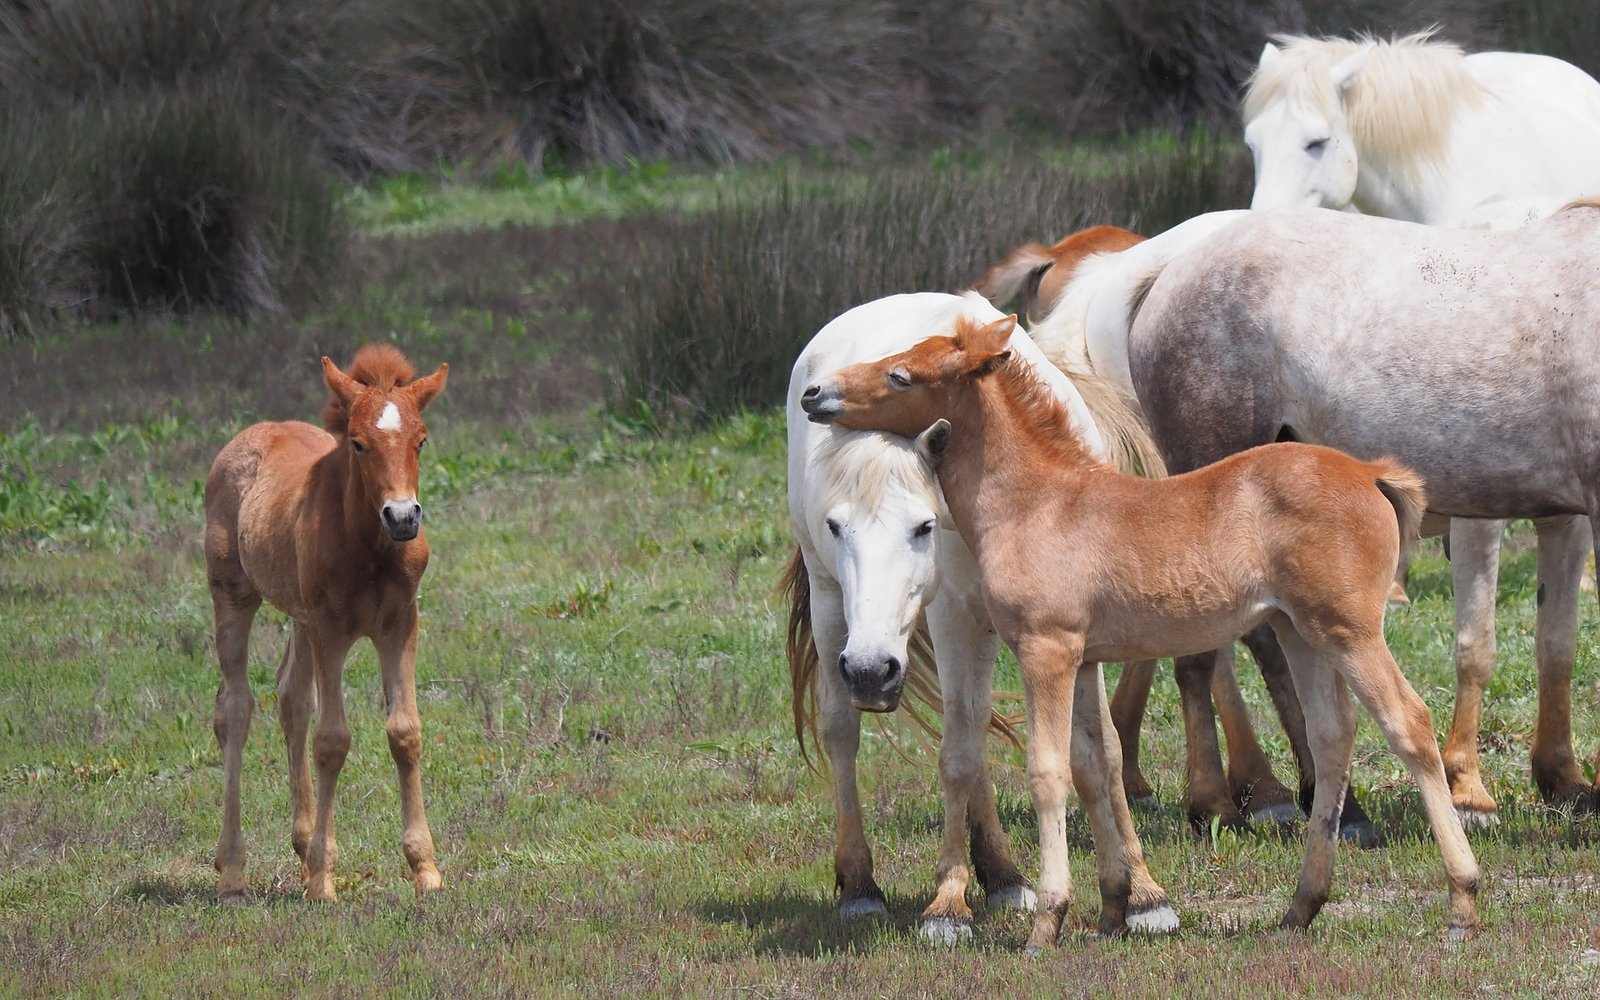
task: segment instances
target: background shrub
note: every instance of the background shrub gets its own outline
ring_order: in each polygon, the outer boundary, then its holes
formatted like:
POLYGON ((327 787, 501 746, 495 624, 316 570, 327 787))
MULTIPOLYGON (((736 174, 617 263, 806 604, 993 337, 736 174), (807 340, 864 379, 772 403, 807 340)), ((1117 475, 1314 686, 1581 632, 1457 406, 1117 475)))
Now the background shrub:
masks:
POLYGON ((659 419, 702 421, 782 399, 794 357, 818 328, 850 306, 897 291, 963 289, 1000 255, 1029 238, 1049 243, 1089 224, 1108 222, 1154 233, 1203 211, 1247 204, 1252 174, 1242 146, 1217 143, 1200 134, 1183 143, 1152 150, 1137 166, 1126 160, 1069 170, 1022 151, 980 151, 930 167, 882 168, 848 189, 820 192, 790 179, 771 198, 723 205, 705 217, 680 223, 675 254, 628 296, 631 308, 617 331, 619 376, 611 402, 614 408, 634 407, 638 400, 659 419))
POLYGON ((80 196, 66 181, 62 171, 62 155, 73 156, 75 134, 56 117, 30 109, 12 109, 0 105, 0 129, 7 139, 0 146, 0 337, 7 339, 30 333, 44 319, 79 305, 88 297, 84 206, 80 196))
POLYGON ((209 94, 133 95, 79 114, 87 152, 79 164, 89 208, 89 258, 99 314, 113 307, 184 310, 198 306, 219 308, 235 314, 276 313, 332 275, 344 231, 332 180, 282 123, 268 116, 244 112, 231 92, 209 94))

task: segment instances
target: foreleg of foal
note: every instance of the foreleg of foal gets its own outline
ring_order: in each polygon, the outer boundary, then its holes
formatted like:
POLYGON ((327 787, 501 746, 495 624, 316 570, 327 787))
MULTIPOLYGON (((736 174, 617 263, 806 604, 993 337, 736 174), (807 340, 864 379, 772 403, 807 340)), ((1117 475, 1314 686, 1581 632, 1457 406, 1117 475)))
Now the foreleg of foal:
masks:
POLYGON ((873 860, 864 832, 857 782, 857 756, 859 752, 861 713, 852 706, 837 664, 847 638, 841 592, 815 573, 811 577, 812 631, 819 659, 814 681, 823 751, 828 759, 834 796, 836 838, 834 861, 836 883, 840 896, 837 910, 842 920, 887 917, 886 899, 873 877, 873 860))
POLYGON ((317 772, 314 826, 304 861, 306 872, 305 898, 318 901, 334 901, 336 896, 332 875, 338 852, 334 832, 334 803, 338 777, 350 747, 350 732, 346 716, 342 688, 344 661, 353 642, 352 638, 312 627, 308 633, 319 712, 312 742, 312 755, 317 772))
POLYGON ((985 750, 985 738, 990 711, 992 674, 999 644, 979 594, 963 595, 957 587, 947 585, 926 613, 943 695, 943 731, 940 743, 940 773, 944 804, 943 838, 936 876, 937 896, 923 914, 921 932, 927 939, 944 944, 970 935, 971 912, 966 903, 968 833, 973 869, 985 890, 987 904, 1032 911, 1037 899, 1014 861, 1010 841, 999 820, 985 750))
POLYGON ((1140 738, 1149 695, 1159 661, 1152 660, 1125 663, 1110 702, 1110 711, 1119 740, 1122 759, 1122 778, 1125 795, 1130 802, 1154 805, 1155 796, 1139 765, 1140 738))
POLYGON ((415 893, 420 896, 442 887, 442 877, 436 864, 434 843, 425 814, 420 771, 421 727, 415 692, 415 661, 417 638, 417 611, 414 604, 400 613, 376 642, 387 712, 386 729, 390 750, 397 769, 402 817, 402 852, 412 870, 415 893))
POLYGON ((243 749, 248 736, 254 703, 248 677, 248 642, 254 616, 262 600, 253 590, 237 587, 230 591, 213 571, 212 594, 214 606, 215 642, 221 669, 221 680, 216 701, 213 728, 223 755, 224 775, 224 799, 222 823, 214 861, 219 877, 219 895, 226 900, 243 898, 245 891, 243 870, 245 855, 240 816, 240 791, 243 749))
POLYGON ((1536 656, 1538 675, 1538 713, 1531 754, 1532 776, 1546 802, 1573 802, 1589 810, 1595 807, 1596 792, 1582 776, 1571 743, 1571 681, 1575 661, 1580 583, 1592 537, 1585 517, 1569 516, 1535 520, 1538 536, 1538 601, 1536 635, 1536 656))
MULTIPOLYGON (((1496 660, 1495 613, 1500 543, 1506 521, 1451 518, 1448 539, 1455 609, 1456 697, 1453 718, 1442 756, 1454 804, 1464 823, 1482 824, 1494 821, 1497 805, 1481 780, 1478 746, 1484 692, 1496 660)), ((1541 579, 1546 573, 1542 557, 1539 568, 1541 579)))
POLYGON ((1023 634, 1015 649, 1020 664, 1029 727, 1028 772, 1039 831, 1041 872, 1037 887, 1038 900, 1034 924, 1025 949, 1033 955, 1055 944, 1072 893, 1066 829, 1066 802, 1071 786, 1070 757, 1074 692, 1083 649, 1083 636, 1065 631, 1023 634))
POLYGON ((1150 876, 1130 814, 1121 776, 1120 748, 1105 695, 1102 667, 1096 663, 1085 663, 1076 674, 1073 700, 1072 775, 1090 820, 1095 839, 1097 867, 1102 903, 1099 931, 1102 935, 1118 935, 1125 929, 1149 934, 1170 933, 1178 928, 1178 918, 1163 888, 1150 876))

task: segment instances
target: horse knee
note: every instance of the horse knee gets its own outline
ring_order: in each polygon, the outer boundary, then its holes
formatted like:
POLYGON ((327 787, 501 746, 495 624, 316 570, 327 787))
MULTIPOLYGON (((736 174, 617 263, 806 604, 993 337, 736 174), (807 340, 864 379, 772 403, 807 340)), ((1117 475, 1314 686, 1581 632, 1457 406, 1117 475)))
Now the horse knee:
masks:
POLYGON ((387 723, 386 728, 391 754, 398 761, 407 761, 414 762, 420 757, 421 745, 421 731, 420 720, 415 717, 392 716, 387 723))
POLYGON ((336 729, 332 728, 319 730, 314 737, 313 753, 319 769, 337 769, 341 767, 348 753, 351 742, 350 730, 342 726, 336 729))

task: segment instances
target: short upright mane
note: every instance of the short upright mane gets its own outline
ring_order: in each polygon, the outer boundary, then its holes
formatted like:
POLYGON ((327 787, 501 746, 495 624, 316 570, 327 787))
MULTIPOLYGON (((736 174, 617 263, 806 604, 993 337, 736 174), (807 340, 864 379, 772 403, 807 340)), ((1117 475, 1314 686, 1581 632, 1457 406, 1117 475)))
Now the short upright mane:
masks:
MULTIPOLYGON (((367 344, 358 350, 345 373, 357 382, 374 388, 386 395, 395 388, 409 383, 415 376, 415 369, 400 350, 388 344, 367 344)), ((344 435, 348 428, 348 413, 340 400, 331 394, 322 414, 323 425, 331 434, 344 435)))
POLYGON ((1432 41, 1433 29, 1389 40, 1379 40, 1367 35, 1349 39, 1274 36, 1281 54, 1256 70, 1247 83, 1243 103, 1243 120, 1250 123, 1278 98, 1333 118, 1342 110, 1362 156, 1394 170, 1413 175, 1425 166, 1443 166, 1452 116, 1460 104, 1474 104, 1488 95, 1464 65, 1464 52, 1455 44, 1432 41), (1340 95, 1331 85, 1332 66, 1367 47, 1372 49, 1362 69, 1340 95))
MULTIPOLYGON (((1038 447, 1046 449, 1063 463, 1078 466, 1112 468, 1098 460, 1084 445, 1065 405, 1044 379, 1037 374, 1026 359, 1016 352, 1011 352, 1008 358, 986 377, 1004 380, 1005 392, 1022 416, 1027 430, 1032 433, 1038 447)), ((957 320, 954 338, 959 346, 965 338, 977 332, 984 324, 965 315, 957 320)))

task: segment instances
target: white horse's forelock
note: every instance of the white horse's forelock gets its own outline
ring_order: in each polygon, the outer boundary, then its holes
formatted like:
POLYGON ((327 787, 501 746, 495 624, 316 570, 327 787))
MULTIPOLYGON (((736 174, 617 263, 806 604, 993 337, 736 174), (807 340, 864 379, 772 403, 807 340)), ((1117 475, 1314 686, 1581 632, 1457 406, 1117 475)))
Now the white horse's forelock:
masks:
POLYGON ((1410 35, 1382 41, 1366 34, 1354 39, 1316 38, 1282 35, 1273 37, 1280 50, 1279 57, 1258 68, 1247 82, 1243 103, 1243 118, 1248 124, 1278 98, 1333 118, 1341 109, 1363 158, 1413 178, 1425 168, 1444 166, 1452 117, 1462 105, 1472 106, 1489 96, 1463 65, 1464 53, 1456 44, 1434 41, 1435 27, 1410 35), (1361 70, 1341 94, 1332 86, 1331 71, 1335 64, 1369 46, 1372 50, 1361 70))
POLYGON ((933 471, 911 440, 900 436, 880 432, 837 429, 820 444, 815 454, 815 465, 824 472, 820 486, 818 511, 826 511, 842 502, 860 503, 869 513, 881 510, 889 497, 897 491, 910 494, 926 501, 930 508, 944 514, 944 502, 933 471))

